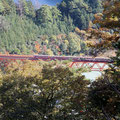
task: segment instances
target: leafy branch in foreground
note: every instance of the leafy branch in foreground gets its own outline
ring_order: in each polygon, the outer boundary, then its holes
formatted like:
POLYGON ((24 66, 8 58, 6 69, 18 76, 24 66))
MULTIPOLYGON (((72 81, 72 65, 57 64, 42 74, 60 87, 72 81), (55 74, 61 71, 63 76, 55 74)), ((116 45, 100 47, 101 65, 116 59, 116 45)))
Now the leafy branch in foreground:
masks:
POLYGON ((92 83, 88 98, 91 103, 91 107, 89 108, 93 117, 93 118, 105 120, 114 120, 112 119, 119 120, 120 118, 120 34, 119 36, 120 31, 120 27, 119 22, 120 16, 119 12, 120 8, 120 1, 118 0, 106 0, 104 6, 104 8, 103 15, 95 16, 97 17, 95 21, 95 23, 98 22, 100 26, 100 28, 96 30, 91 29, 93 37, 101 38, 101 41, 97 41, 99 42, 96 44, 92 44, 92 48, 93 46, 95 47, 99 50, 104 49, 110 49, 112 48, 116 50, 116 56, 113 58, 112 58, 114 62, 110 65, 109 69, 107 69, 101 78, 100 78, 96 81, 92 83))
POLYGON ((27 62, 23 64, 12 64, 5 69, 4 73, 0 73, 2 77, 0 78, 2 82, 0 86, 0 117, 1 119, 10 120, 8 119, 17 120, 26 119, 33 120, 60 120, 67 119, 71 120, 75 119, 78 120, 83 117, 86 111, 86 100, 88 88, 87 87, 89 83, 89 81, 85 80, 84 76, 82 76, 80 71, 77 72, 78 74, 67 67, 57 67, 57 63, 53 62, 48 63, 38 62, 27 62))

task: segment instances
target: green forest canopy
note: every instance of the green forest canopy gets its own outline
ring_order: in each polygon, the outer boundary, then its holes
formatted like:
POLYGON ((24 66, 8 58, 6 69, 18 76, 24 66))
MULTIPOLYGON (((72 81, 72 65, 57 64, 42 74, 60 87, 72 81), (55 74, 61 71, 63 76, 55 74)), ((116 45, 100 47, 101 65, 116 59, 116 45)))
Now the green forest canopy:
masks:
POLYGON ((59 4, 56 6, 52 6, 44 5, 39 8, 40 9, 35 9, 31 1, 32 0, 20 0, 17 4, 16 2, 15 4, 13 0, 0 0, 0 52, 3 53, 8 52, 11 54, 32 54, 34 53, 56 55, 64 55, 85 54, 87 49, 87 48, 83 40, 80 35, 76 34, 74 31, 77 26, 80 29, 87 29, 89 25, 89 22, 93 20, 94 18, 94 14, 102 11, 102 9, 101 0, 64 0, 59 4), (35 40, 39 45, 39 51, 40 52, 36 51, 35 45, 36 46, 35 40), (73 46, 78 43, 79 41, 79 44, 75 50, 73 46))

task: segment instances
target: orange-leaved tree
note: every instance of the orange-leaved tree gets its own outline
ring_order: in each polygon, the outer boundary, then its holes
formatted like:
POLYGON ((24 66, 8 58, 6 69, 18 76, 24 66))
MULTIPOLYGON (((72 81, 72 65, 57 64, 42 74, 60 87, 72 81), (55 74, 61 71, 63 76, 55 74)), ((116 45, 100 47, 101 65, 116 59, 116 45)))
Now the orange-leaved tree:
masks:
POLYGON ((106 0, 104 3, 104 9, 103 14, 99 14, 95 15, 96 21, 95 19, 94 23, 99 23, 99 28, 97 29, 90 29, 89 32, 91 33, 92 37, 101 38, 101 41, 97 42, 97 44, 92 44, 91 46, 101 50, 106 49, 113 49, 113 48, 117 51, 116 53, 116 57, 112 58, 113 62, 110 66, 110 68, 106 70, 104 75, 96 81, 92 83, 90 93, 89 91, 89 96, 88 98, 91 103, 91 107, 89 109, 92 111, 91 116, 93 116, 92 118, 100 120, 119 120, 120 118, 120 13, 120 1, 118 0, 106 0))
POLYGON ((119 15, 120 9, 120 1, 118 0, 107 0, 105 1, 104 2, 103 6, 104 8, 103 13, 101 13, 95 14, 95 19, 93 23, 96 24, 98 24, 98 28, 96 29, 91 29, 93 28, 88 29, 88 33, 90 33, 92 37, 94 37, 98 39, 100 41, 98 41, 93 44, 92 44, 94 42, 91 42, 91 43, 90 45, 95 47, 98 48, 106 49, 111 48, 109 49, 113 48, 113 44, 117 42, 118 41, 120 37, 119 33, 120 27, 120 21, 119 23, 120 17, 120 13, 119 15))

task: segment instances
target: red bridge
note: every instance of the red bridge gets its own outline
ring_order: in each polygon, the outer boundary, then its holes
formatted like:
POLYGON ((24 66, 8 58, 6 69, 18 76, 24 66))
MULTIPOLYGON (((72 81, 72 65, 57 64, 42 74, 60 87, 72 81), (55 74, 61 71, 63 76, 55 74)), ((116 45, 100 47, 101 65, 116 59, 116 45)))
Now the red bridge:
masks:
POLYGON ((108 63, 112 63, 113 61, 111 59, 107 58, 103 58, 95 57, 96 58, 91 57, 87 57, 71 56, 56 56, 40 55, 6 55, 2 54, 1 56, 0 54, 0 61, 2 61, 2 63, 7 64, 8 64, 9 60, 10 61, 22 60, 20 61, 29 60, 33 60, 31 61, 37 60, 50 61, 55 60, 53 61, 58 60, 60 61, 65 60, 69 60, 71 61, 69 67, 74 67, 79 68, 88 67, 93 71, 100 71, 104 70, 108 63))

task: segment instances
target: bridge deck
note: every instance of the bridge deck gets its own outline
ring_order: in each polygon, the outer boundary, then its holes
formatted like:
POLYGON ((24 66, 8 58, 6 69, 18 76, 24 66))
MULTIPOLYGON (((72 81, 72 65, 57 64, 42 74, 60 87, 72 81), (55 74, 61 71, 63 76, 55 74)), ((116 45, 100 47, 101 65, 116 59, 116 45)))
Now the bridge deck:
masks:
POLYGON ((46 56, 36 55, 35 54, 34 59, 40 59, 47 60, 45 59, 56 60, 70 60, 74 62, 84 62, 82 61, 87 62, 105 62, 109 63, 113 61, 112 60, 108 58, 104 58, 94 57, 95 58, 91 57, 83 57, 79 56, 81 57, 77 56, 48 56, 44 55, 46 56))
POLYGON ((83 57, 79 56, 81 57, 77 56, 55 56, 41 55, 10 55, 2 54, 1 56, 0 54, 0 59, 6 59, 21 60, 61 60, 59 61, 64 60, 70 60, 74 62, 99 62, 112 63, 113 61, 112 60, 108 58, 104 58, 96 57, 95 58, 91 57, 83 57))
POLYGON ((3 63, 4 63, 5 66, 9 64, 10 61, 15 60, 13 61, 20 60, 22 61, 27 60, 41 60, 45 61, 60 60, 58 61, 66 60, 70 60, 70 64, 69 67, 80 68, 87 67, 91 69, 93 71, 101 71, 105 69, 107 68, 105 68, 108 63, 112 63, 113 62, 112 60, 108 58, 93 57, 89 57, 73 56, 57 56, 41 55, 11 55, 1 54, 0 57, 0 67, 2 62, 3 63))

